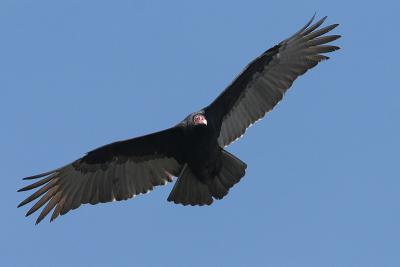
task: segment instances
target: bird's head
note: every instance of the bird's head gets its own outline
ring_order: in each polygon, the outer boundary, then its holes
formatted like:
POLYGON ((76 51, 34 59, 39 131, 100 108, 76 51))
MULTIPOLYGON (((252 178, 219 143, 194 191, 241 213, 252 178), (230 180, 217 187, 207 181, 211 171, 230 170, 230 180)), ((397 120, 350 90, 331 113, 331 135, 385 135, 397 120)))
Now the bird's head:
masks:
POLYGON ((207 126, 207 119, 206 119, 204 114, 202 113, 197 113, 192 116, 192 124, 196 126, 201 125, 203 125, 207 126))
POLYGON ((207 122, 206 116, 203 111, 198 111, 200 112, 195 112, 186 117, 186 118, 179 124, 185 127, 190 128, 204 127, 208 125, 208 120, 207 122))

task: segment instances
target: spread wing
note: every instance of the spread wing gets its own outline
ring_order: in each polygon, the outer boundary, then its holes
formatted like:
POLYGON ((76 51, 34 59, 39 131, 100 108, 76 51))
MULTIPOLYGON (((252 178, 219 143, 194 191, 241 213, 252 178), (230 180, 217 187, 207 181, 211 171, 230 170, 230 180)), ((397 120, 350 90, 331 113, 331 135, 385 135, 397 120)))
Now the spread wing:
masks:
POLYGON ((177 176, 181 169, 181 162, 179 154, 182 130, 177 126, 163 131, 140 137, 114 143, 101 147, 90 152, 86 155, 70 164, 55 170, 41 174, 25 178, 27 180, 41 178, 40 180, 19 190, 24 191, 34 189, 38 190, 20 203, 18 207, 22 206, 36 199, 41 197, 26 214, 28 216, 46 204, 35 223, 38 223, 54 208, 50 221, 85 203, 95 204, 107 202, 125 200, 152 190, 154 186, 162 185, 172 181, 172 176, 177 176))
POLYGON ((297 77, 303 74, 308 70, 316 66, 319 62, 329 58, 323 54, 337 50, 339 47, 326 44, 338 39, 340 35, 335 35, 323 36, 335 28, 337 24, 330 25, 321 29, 320 27, 326 18, 326 16, 311 26, 314 16, 305 26, 292 36, 276 45, 265 52, 249 64, 239 76, 205 109, 208 118, 212 117, 219 133, 218 142, 220 146, 224 147, 242 136, 247 128, 260 119, 278 103, 297 77))

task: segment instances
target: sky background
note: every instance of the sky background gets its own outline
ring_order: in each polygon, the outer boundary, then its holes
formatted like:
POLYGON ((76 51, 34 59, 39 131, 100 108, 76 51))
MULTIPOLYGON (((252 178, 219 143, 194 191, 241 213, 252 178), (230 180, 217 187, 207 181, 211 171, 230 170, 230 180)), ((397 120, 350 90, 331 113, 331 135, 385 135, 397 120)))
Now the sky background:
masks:
POLYGON ((195 1, 53 1, 1 0, 0 5, 0 147, 1 175, 0 266, 364 266, 400 266, 400 150, 399 29, 398 4, 394 1, 195 1), (184 207, 165 201, 173 184, 157 188, 151 193, 133 200, 92 206, 85 205, 50 224, 47 219, 35 226, 36 216, 23 217, 29 207, 15 208, 28 194, 15 191, 26 184, 20 178, 53 169, 77 159, 86 152, 104 144, 167 128, 183 119, 186 115, 207 105, 222 91, 251 59, 301 28, 316 11, 318 17, 329 15, 327 23, 341 23, 333 32, 344 36, 334 43, 342 47, 332 58, 298 79, 280 104, 260 122, 247 131, 246 135, 227 149, 248 164, 246 176, 232 189, 227 197, 209 207, 184 207))

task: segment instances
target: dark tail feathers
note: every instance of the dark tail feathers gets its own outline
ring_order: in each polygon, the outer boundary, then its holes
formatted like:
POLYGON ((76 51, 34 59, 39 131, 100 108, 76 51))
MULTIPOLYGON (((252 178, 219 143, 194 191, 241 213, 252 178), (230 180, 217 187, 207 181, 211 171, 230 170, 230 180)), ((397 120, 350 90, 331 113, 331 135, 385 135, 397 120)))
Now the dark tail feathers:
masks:
POLYGON ((222 152, 222 167, 219 174, 214 178, 212 182, 209 186, 210 191, 213 197, 217 199, 221 199, 228 194, 229 189, 235 184, 239 182, 241 178, 245 175, 245 170, 247 166, 244 162, 228 152, 224 150, 222 152))
POLYGON ((229 189, 241 179, 245 174, 246 164, 225 150, 222 150, 222 167, 219 174, 208 184, 203 183, 197 178, 195 176, 186 163, 173 189, 168 198, 168 201, 172 201, 177 204, 180 203, 184 205, 210 205, 213 201, 213 197, 216 199, 221 199, 228 194, 229 189))

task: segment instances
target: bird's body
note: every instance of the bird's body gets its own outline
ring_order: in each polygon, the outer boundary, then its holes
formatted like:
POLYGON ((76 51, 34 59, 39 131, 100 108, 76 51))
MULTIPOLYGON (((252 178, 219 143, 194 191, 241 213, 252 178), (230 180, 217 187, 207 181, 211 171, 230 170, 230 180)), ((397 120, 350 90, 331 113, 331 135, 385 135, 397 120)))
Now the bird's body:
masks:
POLYGON ((185 205, 210 205, 214 199, 220 199, 227 195, 229 190, 244 176, 247 165, 239 159, 225 150, 226 146, 242 136, 247 128, 260 119, 278 103, 296 78, 315 66, 322 60, 329 59, 324 54, 340 48, 326 44, 338 39, 339 35, 323 36, 328 32, 335 28, 337 23, 320 29, 325 17, 311 26, 312 19, 301 29, 291 37, 270 48, 250 63, 236 79, 208 106, 187 116, 183 121, 171 128, 147 135, 106 145, 91 151, 81 158, 67 165, 49 172, 25 178, 28 180, 40 178, 40 180, 19 190, 23 191, 40 188, 21 203, 19 207, 41 197, 26 214, 29 215, 44 206, 37 220, 37 224, 53 209, 52 220, 85 203, 94 204, 116 200, 125 200, 149 191, 154 187, 171 181, 174 176, 178 178, 168 198, 169 201, 185 205))
POLYGON ((221 149, 218 143, 215 129, 210 124, 202 126, 190 128, 184 131, 184 146, 182 150, 184 153, 184 162, 186 162, 198 179, 205 183, 213 179, 213 176, 220 172, 221 158, 221 149))

